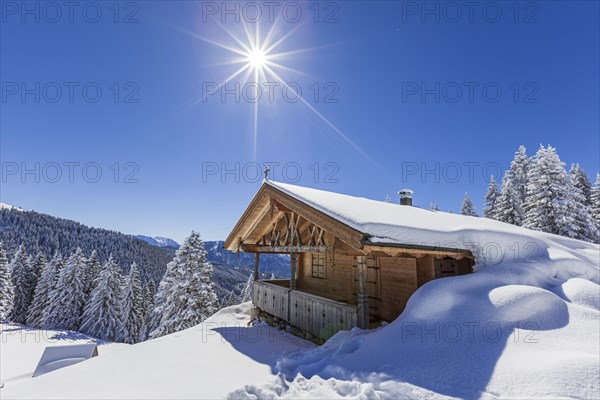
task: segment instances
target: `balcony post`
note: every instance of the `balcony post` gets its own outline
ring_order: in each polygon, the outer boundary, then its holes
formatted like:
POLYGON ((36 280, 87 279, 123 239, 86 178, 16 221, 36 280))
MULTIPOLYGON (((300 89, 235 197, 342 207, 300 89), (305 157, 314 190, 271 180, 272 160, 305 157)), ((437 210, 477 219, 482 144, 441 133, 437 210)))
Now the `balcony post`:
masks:
POLYGON ((367 256, 356 256, 358 277, 357 310, 358 314, 357 317, 358 327, 362 329, 368 329, 369 323, 369 318, 368 295, 366 287, 367 275, 367 256))
POLYGON ((260 253, 255 253, 255 260, 254 267, 253 280, 255 281, 259 280, 259 269, 260 253))
POLYGON ((290 290, 295 290, 297 282, 296 278, 297 268, 298 255, 296 252, 292 252, 291 254, 290 252, 290 284, 289 286, 290 290))

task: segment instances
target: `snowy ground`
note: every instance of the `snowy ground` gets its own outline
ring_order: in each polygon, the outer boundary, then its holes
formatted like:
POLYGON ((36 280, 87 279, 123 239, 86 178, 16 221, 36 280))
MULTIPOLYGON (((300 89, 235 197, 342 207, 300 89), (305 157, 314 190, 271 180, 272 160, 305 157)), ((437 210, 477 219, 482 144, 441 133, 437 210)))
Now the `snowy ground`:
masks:
MULTIPOLYGON (((369 398, 377 399, 416 398, 600 398, 600 248, 596 245, 474 218, 472 224, 447 232, 447 239, 461 243, 468 240, 499 251, 497 257, 480 253, 476 273, 464 276, 434 280, 421 287, 411 298, 404 313, 395 321, 377 330, 341 332, 320 347, 265 326, 247 327, 250 304, 235 306, 223 310, 196 327, 154 340, 108 352, 88 361, 32 379, 8 385, 0 393, 1 399, 28 398, 369 398)), ((14 371, 6 379, 34 369, 10 365, 20 352, 34 352, 25 348, 18 350, 11 345, 2 349, 2 363, 14 371)))
MULTIPOLYGON (((314 344, 265 326, 248 327, 250 302, 222 310, 198 326, 160 338, 106 353, 76 365, 52 372, 17 385, 9 385, 0 392, 0 399, 18 398, 69 399, 95 398, 110 399, 137 398, 224 398, 232 391, 249 383, 267 385, 273 377, 272 371, 278 358, 288 351, 314 348, 314 344)), ((10 356, 8 362, 15 361, 10 356)))
MULTIPOLYGON (((97 343, 100 357, 115 350, 129 347, 129 345, 102 342, 77 332, 42 330, 28 328, 17 324, 0 324, 0 382, 7 388, 19 383, 26 382, 32 379, 32 375, 45 348, 49 346, 59 346, 86 343, 97 343)), ((4 394, 4 389, 0 394, 0 399, 4 394)))

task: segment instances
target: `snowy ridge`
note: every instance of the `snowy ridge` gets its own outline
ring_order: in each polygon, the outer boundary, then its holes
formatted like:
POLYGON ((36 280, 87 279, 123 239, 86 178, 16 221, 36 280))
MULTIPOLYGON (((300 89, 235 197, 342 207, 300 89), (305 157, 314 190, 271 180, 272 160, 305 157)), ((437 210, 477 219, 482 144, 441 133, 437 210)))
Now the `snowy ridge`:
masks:
POLYGON ((0 209, 4 209, 20 211, 24 211, 24 210, 18 207, 13 206, 5 203, 1 203, 0 201, 0 209))
POLYGON ((168 247, 179 248, 179 243, 172 239, 159 236, 153 237, 142 235, 131 235, 146 242, 154 246, 159 247, 168 247))

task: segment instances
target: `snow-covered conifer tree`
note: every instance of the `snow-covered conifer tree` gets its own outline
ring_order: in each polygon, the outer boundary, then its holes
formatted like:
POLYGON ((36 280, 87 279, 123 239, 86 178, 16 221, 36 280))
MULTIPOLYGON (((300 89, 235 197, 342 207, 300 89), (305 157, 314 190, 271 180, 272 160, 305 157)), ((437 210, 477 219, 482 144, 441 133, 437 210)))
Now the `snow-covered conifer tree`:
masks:
POLYGON ((531 166, 532 160, 527 156, 525 146, 520 146, 503 177, 500 194, 497 198, 496 202, 494 219, 504 222, 521 226, 525 217, 525 211, 523 207, 527 192, 528 172, 531 166))
POLYGON ((477 213, 468 193, 465 193, 461 208, 461 214, 464 215, 473 216, 478 217, 479 215, 477 213))
POLYGON ((86 299, 89 298, 102 269, 100 260, 96 250, 93 250, 90 256, 87 260, 85 266, 85 279, 84 283, 85 287, 86 299))
POLYGON ((33 327, 40 328, 44 328, 44 316, 50 302, 50 295, 55 286, 56 272, 57 263, 61 257, 58 252, 51 261, 47 263, 42 270, 40 278, 38 279, 33 298, 29 311, 27 320, 27 324, 33 327))
POLYGON ((552 145, 546 148, 540 146, 528 175, 527 197, 524 206, 527 215, 522 226, 528 228, 575 238, 579 235, 576 220, 576 205, 573 199, 574 187, 570 176, 565 169, 563 164, 552 145))
POLYGON ((577 230, 577 238, 589 242, 597 242, 599 233, 598 228, 592 216, 592 202, 591 197, 592 187, 588 177, 584 170, 577 164, 571 166, 570 173, 573 188, 569 191, 572 196, 572 200, 574 204, 575 222, 577 230))
POLYGON ((588 176, 585 171, 581 168, 579 164, 572 164, 570 171, 574 186, 579 190, 584 197, 585 203, 589 206, 591 206, 591 192, 592 186, 588 176))
MULTIPOLYGON (((35 257, 32 254, 31 258, 30 264, 31 262, 31 269, 34 275, 34 291, 37 283, 42 274, 42 272, 45 267, 47 263, 46 256, 42 252, 38 251, 35 257)), ((33 293, 32 298, 33 300, 33 293)))
POLYGON ((147 339, 150 331, 153 330, 152 321, 152 314, 154 307, 154 296, 156 292, 156 286, 153 280, 149 280, 143 287, 144 310, 142 327, 140 331, 140 341, 148 340, 147 339))
POLYGON ((524 203, 527 193, 528 173, 531 166, 532 160, 526 153, 526 147, 521 145, 515 154, 509 169, 511 177, 511 181, 516 191, 520 207, 524 203))
POLYGON ((487 218, 494 218, 496 211, 496 202, 499 195, 498 187, 493 175, 492 175, 489 183, 485 199, 484 216, 487 218))
POLYGON ((214 291, 212 279, 212 266, 206 259, 206 253, 200 235, 193 231, 177 251, 174 260, 168 264, 166 273, 161 282, 155 298, 155 307, 153 313, 153 322, 155 329, 150 333, 150 337, 154 338, 194 326, 204 320, 216 311, 218 303, 216 295, 214 291))
POLYGON ((600 231, 600 173, 596 175, 595 184, 591 190, 590 200, 591 202, 591 209, 590 213, 593 221, 595 222, 597 230, 600 231))
POLYGON ((520 200, 519 193, 515 187, 511 179, 511 175, 510 171, 506 171, 502 183, 500 193, 496 200, 494 218, 499 221, 519 226, 521 225, 525 214, 520 200))
POLYGON ((10 265, 11 277, 14 290, 14 301, 10 319, 14 322, 25 324, 27 317, 29 307, 32 300, 35 287, 35 275, 32 268, 33 264, 30 260, 23 245, 21 245, 18 249, 13 258, 10 265))
POLYGON ((106 263, 94 289, 85 305, 80 330, 85 333, 97 338, 113 341, 119 340, 120 335, 119 331, 122 324, 121 316, 122 314, 122 293, 123 279, 121 274, 121 270, 111 255, 106 263))
POLYGON ((2 243, 0 241, 0 321, 4 321, 7 320, 13 308, 14 296, 14 289, 7 257, 2 243))
POLYGON ((85 264, 86 260, 81 249, 79 247, 68 259, 62 268, 57 262, 56 267, 60 271, 58 280, 55 288, 50 294, 50 300, 44 316, 44 327, 51 329, 78 330, 80 323, 84 304, 86 299, 84 290, 85 286, 84 281, 85 264))
POLYGON ((119 335, 119 341, 132 344, 138 342, 140 339, 145 314, 143 293, 139 270, 135 262, 131 265, 129 273, 126 277, 123 292, 121 323, 119 335))
POLYGON ((241 302, 246 302, 252 300, 254 277, 253 273, 250 273, 250 275, 242 291, 241 296, 241 302))

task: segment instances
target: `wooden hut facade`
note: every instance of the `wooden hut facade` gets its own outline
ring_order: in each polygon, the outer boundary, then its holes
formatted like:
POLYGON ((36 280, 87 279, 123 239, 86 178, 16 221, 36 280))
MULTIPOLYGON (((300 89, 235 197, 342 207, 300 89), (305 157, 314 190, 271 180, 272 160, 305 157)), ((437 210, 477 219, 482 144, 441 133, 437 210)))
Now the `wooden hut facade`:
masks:
POLYGON ((265 180, 224 243, 227 250, 255 253, 255 280, 252 299, 255 307, 317 337, 325 339, 339 330, 355 327, 367 328, 375 326, 381 322, 394 320, 404 309, 409 298, 420 286, 433 279, 470 273, 474 262, 472 253, 466 249, 401 242, 375 236, 383 231, 402 232, 402 225, 395 224, 369 223, 363 219, 360 224, 347 217, 354 212, 384 216, 411 205, 392 204, 265 180), (269 253, 290 254, 290 280, 258 280, 259 255, 269 253), (337 212, 339 206, 348 212, 337 212))

